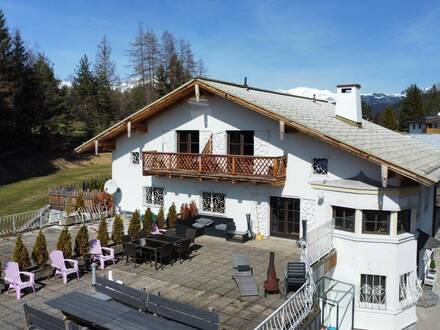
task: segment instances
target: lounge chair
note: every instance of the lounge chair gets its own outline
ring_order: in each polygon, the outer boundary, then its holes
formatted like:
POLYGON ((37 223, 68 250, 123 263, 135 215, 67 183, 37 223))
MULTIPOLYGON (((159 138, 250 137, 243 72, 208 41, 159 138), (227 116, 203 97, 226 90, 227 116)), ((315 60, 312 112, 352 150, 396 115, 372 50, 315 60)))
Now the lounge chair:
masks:
POLYGON ((18 263, 14 262, 7 262, 4 269, 5 275, 4 280, 9 283, 8 294, 11 290, 15 290, 17 299, 21 299, 21 290, 27 288, 31 288, 35 294, 35 277, 33 273, 24 271, 20 271, 18 263), (22 279, 22 274, 29 279, 27 281, 22 279))
POLYGON ((284 293, 287 298, 288 291, 295 291, 299 289, 306 281, 306 274, 305 263, 301 262, 288 262, 287 267, 284 274, 285 276, 285 288, 284 293))
POLYGON ((60 275, 63 277, 63 283, 66 284, 68 275, 76 273, 78 280, 79 278, 79 269, 77 260, 69 259, 65 259, 61 250, 55 250, 50 253, 50 258, 52 263, 51 266, 55 268, 55 278, 60 275))
POLYGON ((105 268, 105 262, 108 261, 113 261, 113 264, 115 264, 115 259, 114 248, 102 247, 100 241, 96 239, 90 241, 89 245, 90 247, 90 251, 89 249, 90 254, 94 255, 94 258, 99 260, 100 264, 100 268, 103 269, 105 268), (108 252, 105 255, 104 252, 108 252))
POLYGON ((258 289, 252 267, 250 265, 249 258, 248 254, 234 253, 233 256, 233 277, 240 291, 241 296, 258 296, 258 289))

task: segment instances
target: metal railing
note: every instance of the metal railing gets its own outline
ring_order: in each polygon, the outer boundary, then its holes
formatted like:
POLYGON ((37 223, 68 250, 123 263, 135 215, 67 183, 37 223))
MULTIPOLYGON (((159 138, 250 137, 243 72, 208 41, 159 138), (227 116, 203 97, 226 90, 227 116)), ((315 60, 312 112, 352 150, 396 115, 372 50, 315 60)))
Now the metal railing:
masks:
POLYGON ((13 234, 12 235, 26 231, 34 229, 41 229, 49 225, 49 204, 41 209, 4 216, 0 217, 0 235, 4 236, 13 234))
POLYGON ((332 224, 333 223, 329 222, 307 233, 307 252, 308 264, 311 266, 330 252, 334 249, 333 242, 333 231, 332 224))
POLYGON ((421 285, 421 281, 417 277, 414 272, 412 272, 407 274, 401 275, 400 279, 399 292, 399 301, 402 308, 406 308, 411 307, 417 304, 418 299, 422 296, 423 291, 421 285))

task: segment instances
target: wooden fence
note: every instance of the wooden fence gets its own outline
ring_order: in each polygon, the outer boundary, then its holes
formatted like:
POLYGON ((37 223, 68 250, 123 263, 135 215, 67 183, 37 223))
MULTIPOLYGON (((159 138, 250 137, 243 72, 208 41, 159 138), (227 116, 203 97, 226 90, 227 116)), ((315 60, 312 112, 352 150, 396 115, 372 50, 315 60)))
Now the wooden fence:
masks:
POLYGON ((49 203, 51 208, 59 210, 64 210, 68 208, 76 209, 77 204, 77 200, 81 195, 84 202, 83 207, 89 208, 101 203, 105 200, 107 200, 107 203, 111 201, 111 196, 99 190, 83 190, 79 189, 75 186, 64 186, 60 187, 53 187, 49 188, 48 195, 49 203))

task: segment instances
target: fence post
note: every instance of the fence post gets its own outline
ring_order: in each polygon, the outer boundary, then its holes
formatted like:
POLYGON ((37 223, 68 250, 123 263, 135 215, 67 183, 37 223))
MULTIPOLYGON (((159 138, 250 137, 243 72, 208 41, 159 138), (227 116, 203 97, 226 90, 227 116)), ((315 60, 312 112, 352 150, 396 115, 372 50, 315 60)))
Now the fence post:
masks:
POLYGON ((12 218, 13 230, 13 234, 17 233, 16 232, 16 225, 15 220, 16 216, 14 215, 12 218))
POLYGON ((39 220, 40 224, 40 229, 42 229, 43 225, 43 218, 42 220, 43 215, 43 211, 40 209, 39 213, 39 217, 40 221, 39 220))

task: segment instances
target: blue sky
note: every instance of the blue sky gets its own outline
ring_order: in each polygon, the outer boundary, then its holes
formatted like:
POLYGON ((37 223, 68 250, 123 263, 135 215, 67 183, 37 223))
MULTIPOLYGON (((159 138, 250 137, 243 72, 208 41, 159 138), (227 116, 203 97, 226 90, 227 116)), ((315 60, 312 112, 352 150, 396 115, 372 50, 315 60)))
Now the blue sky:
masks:
POLYGON ((10 28, 20 28, 28 45, 43 50, 53 62, 57 75, 61 80, 69 77, 83 53, 95 59, 96 46, 105 33, 110 41, 120 77, 125 79, 129 73, 127 51, 140 21, 159 33, 167 29, 180 38, 189 39, 195 54, 203 59, 208 69, 208 75, 215 78, 240 82, 246 75, 250 85, 272 89, 285 89, 302 86, 334 90, 337 83, 356 82, 363 86, 363 92, 383 91, 389 93, 400 92, 413 82, 424 88, 440 81, 440 1, 208 1, 185 0, 175 1, 114 1, 108 0, 84 1, 80 0, 70 1, 26 1, 0 0, 0 6, 5 12, 10 28))

